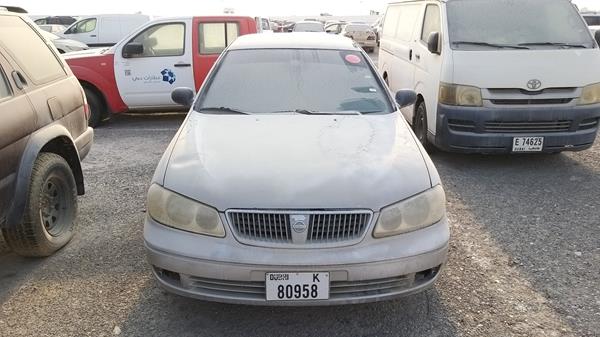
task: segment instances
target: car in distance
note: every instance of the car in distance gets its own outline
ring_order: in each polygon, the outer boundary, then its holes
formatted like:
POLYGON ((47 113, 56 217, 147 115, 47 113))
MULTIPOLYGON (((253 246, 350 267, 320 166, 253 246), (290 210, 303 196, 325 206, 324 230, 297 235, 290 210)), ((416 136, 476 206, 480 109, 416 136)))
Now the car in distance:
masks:
POLYGON ((161 111, 160 110, 172 111, 182 108, 171 100, 171 92, 175 87, 182 86, 198 89, 221 52, 240 35, 256 33, 256 21, 250 17, 228 16, 203 16, 201 17, 185 17, 163 18, 151 21, 141 26, 111 48, 95 49, 83 52, 63 55, 84 88, 91 110, 90 125, 95 127, 112 114, 143 110, 161 111))
POLYGON ((324 32, 324 26, 322 23, 315 21, 302 21, 295 23, 295 24, 293 28, 293 32, 324 32))
POLYGON ((393 98, 365 52, 349 39, 330 34, 293 33, 289 34, 254 34, 241 37, 228 48, 215 66, 194 102, 194 91, 190 88, 174 89, 173 100, 192 108, 158 165, 148 194, 144 236, 149 262, 160 285, 176 294, 214 301, 263 305, 319 305, 344 304, 384 300, 425 290, 433 285, 447 256, 449 229, 445 209, 445 194, 435 167, 398 110, 402 106, 413 104, 417 96, 410 90, 400 90, 393 98))
POLYGON ((375 32, 373 30, 368 24, 364 24, 351 23, 344 26, 343 27, 340 33, 344 36, 350 38, 360 45, 366 51, 372 53, 375 49, 377 45, 376 36, 375 32))
POLYGON ((600 117, 600 33, 593 37, 573 3, 565 0, 532 0, 517 2, 513 0, 439 0, 435 1, 405 1, 389 4, 385 17, 378 62, 379 70, 391 89, 410 88, 416 90, 419 98, 416 105, 401 110, 426 148, 436 147, 446 151, 469 153, 554 153, 585 150, 592 146, 598 133, 600 117))
POLYGON ((0 168, 0 231, 9 248, 16 253, 26 256, 48 256, 68 243, 74 234, 77 211, 77 196, 84 194, 84 181, 80 161, 89 153, 93 140, 93 130, 88 127, 88 109, 84 93, 78 81, 56 51, 29 19, 13 13, 0 11, 0 135, 0 157, 2 161, 0 168))
POLYGON ((65 39, 41 29, 40 32, 43 37, 48 40, 52 42, 59 52, 59 53, 64 54, 64 53, 80 51, 89 49, 87 45, 78 41, 73 40, 65 39))
POLYGON ((39 28, 50 33, 55 34, 62 33, 65 29, 66 31, 67 26, 55 24, 46 24, 42 25, 38 25, 39 28))

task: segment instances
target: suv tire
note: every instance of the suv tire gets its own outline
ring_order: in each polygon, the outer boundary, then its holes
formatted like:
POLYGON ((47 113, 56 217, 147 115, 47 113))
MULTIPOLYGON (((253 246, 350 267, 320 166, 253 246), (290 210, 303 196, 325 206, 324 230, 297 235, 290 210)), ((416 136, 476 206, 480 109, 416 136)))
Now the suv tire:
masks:
POLYGON ((91 90, 87 88, 84 88, 85 95, 89 106, 90 111, 90 115, 88 125, 92 127, 97 127, 103 120, 105 115, 103 110, 103 106, 102 102, 96 93, 91 90))
POLYGON ((75 221, 77 214, 77 195, 75 179, 70 167, 64 158, 53 153, 41 153, 36 160, 33 167, 23 223, 4 229, 3 234, 10 249, 19 255, 33 257, 44 257, 50 255, 64 246, 71 240, 74 234, 75 221))

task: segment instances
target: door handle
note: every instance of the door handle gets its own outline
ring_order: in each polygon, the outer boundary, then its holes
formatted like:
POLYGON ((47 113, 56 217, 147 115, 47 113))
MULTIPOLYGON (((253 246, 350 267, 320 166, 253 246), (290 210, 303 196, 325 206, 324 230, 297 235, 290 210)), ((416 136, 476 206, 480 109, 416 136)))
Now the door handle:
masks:
POLYGON ((413 52, 412 48, 409 52, 409 60, 412 60, 413 52))
POLYGON ((191 67, 191 64, 187 63, 179 63, 174 65, 176 67, 191 67))

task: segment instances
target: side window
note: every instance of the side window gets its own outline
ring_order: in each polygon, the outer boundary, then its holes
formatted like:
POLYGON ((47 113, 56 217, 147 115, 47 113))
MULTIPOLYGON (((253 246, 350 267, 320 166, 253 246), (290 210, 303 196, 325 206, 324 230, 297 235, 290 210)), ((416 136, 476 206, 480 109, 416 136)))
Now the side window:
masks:
POLYGON ((199 31, 200 41, 199 50, 200 54, 219 54, 239 36, 239 24, 230 22, 227 23, 224 22, 220 23, 201 23, 199 26, 199 31))
POLYGON ((393 6, 389 7, 385 16, 383 27, 383 36, 390 38, 395 38, 400 14, 400 6, 393 6))
POLYGON ((83 20, 77 23, 66 32, 64 33, 67 34, 88 33, 94 31, 96 28, 97 23, 97 19, 93 18, 89 19, 83 20))
POLYGON ((434 5, 427 5, 426 9, 421 36, 421 40, 427 43, 430 34, 434 32, 441 33, 441 28, 440 15, 438 6, 434 5))
POLYGON ((1 66, 0 67, 0 101, 1 101, 6 98, 12 96, 12 91, 10 87, 9 83, 3 70, 1 66))
POLYGON ((14 16, 2 16, 0 19, 0 43, 11 57, 15 60, 20 67, 34 84, 41 85, 66 76, 62 63, 57 58, 42 38, 25 21, 18 17, 14 16))
POLYGON ((160 24, 152 26, 143 31, 128 43, 140 43, 143 47, 143 53, 135 56, 138 57, 154 57, 177 56, 183 55, 185 51, 185 25, 182 23, 170 23, 166 24, 160 24))

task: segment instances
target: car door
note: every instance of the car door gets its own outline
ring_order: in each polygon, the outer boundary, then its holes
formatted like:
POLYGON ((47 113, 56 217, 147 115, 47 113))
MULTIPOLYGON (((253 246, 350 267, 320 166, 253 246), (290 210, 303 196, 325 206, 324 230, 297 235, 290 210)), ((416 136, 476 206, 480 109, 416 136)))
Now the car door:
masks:
MULTIPOLYGON (((12 76, 18 76, 5 57, 6 53, 0 47, 0 121, 0 158, 2 158, 2 163, 0 166, 0 224, 3 223, 14 193, 14 186, 17 176, 17 172, 21 157, 30 135, 35 129, 35 114, 24 92, 17 87, 12 79, 12 76)), ((2 41, 2 18, 0 15, 0 41, 2 41)))
POLYGON ((241 32, 240 22, 232 19, 222 18, 196 17, 193 24, 196 34, 194 34, 194 67, 195 89, 198 91, 210 70, 223 50, 237 39, 241 32))
POLYGON ((148 25, 132 38, 117 47, 115 51, 115 76, 120 94, 124 102, 131 108, 160 107, 172 107, 177 106, 171 99, 171 93, 174 88, 181 87, 194 88, 194 73, 192 69, 192 47, 191 20, 180 20, 182 21, 156 22, 148 25), (129 54, 128 47, 141 45, 141 54, 129 54))
POLYGON ((98 34, 99 26, 97 18, 90 18, 86 19, 83 19, 75 23, 64 32, 62 36, 68 39, 76 40, 84 43, 91 47, 98 45, 99 41, 98 34))
MULTIPOLYGON (((439 80, 441 75, 442 55, 434 54, 429 51, 427 43, 430 33, 436 32, 440 34, 440 41, 443 39, 442 32, 440 7, 436 4, 427 4, 421 21, 423 24, 416 33, 418 41, 415 45, 414 52, 414 64, 416 65, 415 80, 415 89, 423 95, 427 110, 428 129, 430 133, 435 134, 436 125, 437 101, 439 93, 439 80)), ((440 43, 440 46, 444 45, 440 43)))

